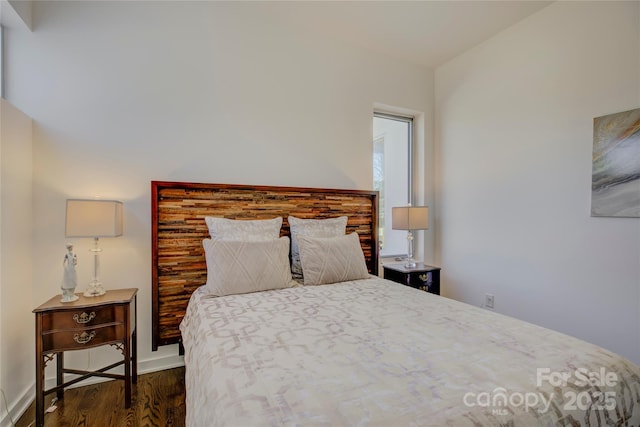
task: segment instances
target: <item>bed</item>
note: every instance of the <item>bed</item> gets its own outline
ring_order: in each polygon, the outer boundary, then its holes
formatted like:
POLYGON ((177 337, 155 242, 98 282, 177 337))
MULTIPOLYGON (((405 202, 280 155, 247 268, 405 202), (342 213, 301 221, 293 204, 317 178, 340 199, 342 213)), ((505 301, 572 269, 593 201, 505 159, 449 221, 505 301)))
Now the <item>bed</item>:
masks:
MULTIPOLYGON (((609 425, 640 426, 640 367, 604 349, 569 336, 377 277, 376 192, 153 182, 152 186, 154 298, 154 344, 181 341, 185 351, 188 426, 372 426, 609 425), (204 252, 210 236, 204 217, 211 216, 237 220, 284 218, 277 239, 291 239, 289 217, 330 219, 344 215, 349 217, 345 232, 363 253, 357 279, 313 285, 297 285, 245 293, 212 294, 206 267, 223 252, 204 252)), ((298 243, 306 282, 316 277, 312 265, 327 263, 318 253, 341 253, 333 244, 337 240, 342 246, 348 237, 314 238, 303 236, 298 243), (305 252, 315 244, 326 252, 305 252)), ((277 245, 273 243, 256 242, 245 246, 277 245)), ((239 243, 214 243, 234 247, 239 243)))

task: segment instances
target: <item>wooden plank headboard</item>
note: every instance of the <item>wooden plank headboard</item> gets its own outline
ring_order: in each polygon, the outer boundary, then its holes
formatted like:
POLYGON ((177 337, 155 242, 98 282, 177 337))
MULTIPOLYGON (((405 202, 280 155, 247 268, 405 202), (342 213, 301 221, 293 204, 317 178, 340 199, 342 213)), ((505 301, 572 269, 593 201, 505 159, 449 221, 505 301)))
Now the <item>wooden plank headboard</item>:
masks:
POLYGON ((348 215, 347 234, 357 230, 370 273, 378 275, 378 233, 377 224, 378 192, 369 191, 286 187, 280 187, 152 181, 151 185, 152 205, 152 326, 153 330, 152 347, 155 352, 159 346, 180 342, 179 324, 184 316, 189 299, 193 291, 206 282, 206 264, 201 240, 209 237, 204 216, 215 216, 233 219, 267 219, 283 216, 281 235, 289 235, 288 215, 304 218, 328 218, 348 215))

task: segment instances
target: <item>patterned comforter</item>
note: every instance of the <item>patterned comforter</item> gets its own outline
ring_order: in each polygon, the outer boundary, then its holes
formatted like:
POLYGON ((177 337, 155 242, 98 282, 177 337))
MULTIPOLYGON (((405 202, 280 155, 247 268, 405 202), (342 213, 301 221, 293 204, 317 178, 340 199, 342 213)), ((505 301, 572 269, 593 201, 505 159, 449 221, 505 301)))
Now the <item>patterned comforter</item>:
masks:
POLYGON ((574 338, 518 320, 378 278, 329 285, 301 287, 222 297, 208 297, 200 287, 193 295, 181 327, 185 349, 187 400, 187 426, 446 426, 541 425, 552 426, 579 425, 640 425, 640 367, 606 350, 574 338))

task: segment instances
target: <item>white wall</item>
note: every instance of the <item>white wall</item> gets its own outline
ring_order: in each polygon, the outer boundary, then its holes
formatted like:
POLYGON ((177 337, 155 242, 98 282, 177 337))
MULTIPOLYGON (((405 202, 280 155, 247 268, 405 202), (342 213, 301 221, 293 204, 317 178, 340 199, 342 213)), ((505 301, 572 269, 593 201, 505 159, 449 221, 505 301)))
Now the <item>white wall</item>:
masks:
MULTIPOLYGON (((98 196, 123 200, 125 215, 124 237, 102 240, 102 275, 106 288, 138 287, 140 371, 180 363, 175 345, 151 353, 151 267, 150 180, 162 180, 371 189, 372 183, 372 114, 375 103, 407 108, 431 119, 433 72, 330 41, 279 21, 277 9, 266 3, 172 2, 36 2, 33 6, 33 32, 7 32, 7 98, 34 118, 34 239, 35 259, 33 288, 36 305, 58 293, 65 239, 64 234, 65 199, 98 196)), ((91 274, 90 239, 74 239, 79 282, 89 282, 91 274)), ((118 354, 96 349, 67 358, 72 365, 94 368, 118 354)), ((430 135, 426 151, 433 149, 430 135)))
MULTIPOLYGON (((24 401, 23 397, 33 384, 35 366, 33 330, 34 332, 32 277, 32 132, 32 120, 4 99, 0 99, 0 343, 0 386, 7 397, 12 415, 16 420, 16 407, 24 406, 29 400, 24 401)), ((3 402, 0 406, 0 425, 9 425, 3 402)))
POLYGON ((439 224, 437 244, 441 257, 444 294, 479 306, 487 293, 495 294, 495 310, 573 335, 619 353, 640 364, 640 219, 589 217, 593 117, 639 107, 640 101, 640 2, 557 2, 437 69, 435 75, 436 99, 436 161, 439 165, 436 187, 439 224))

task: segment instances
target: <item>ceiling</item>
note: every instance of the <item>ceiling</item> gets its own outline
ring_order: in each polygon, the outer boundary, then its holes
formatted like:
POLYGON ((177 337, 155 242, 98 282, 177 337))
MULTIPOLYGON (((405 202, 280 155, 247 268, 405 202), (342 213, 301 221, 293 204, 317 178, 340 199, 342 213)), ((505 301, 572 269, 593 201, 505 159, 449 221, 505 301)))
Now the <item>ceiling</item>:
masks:
POLYGON ((552 1, 486 1, 482 0, 470 1, 443 0, 439 1, 306 1, 268 2, 268 9, 290 23, 341 41, 433 69, 548 5, 552 1))
MULTIPOLYGON (((554 1, 530 0, 423 0, 405 1, 393 0, 377 1, 318 0, 314 1, 241 1, 219 2, 243 7, 257 7, 261 13, 267 13, 289 25, 318 33, 323 37, 332 38, 340 42, 361 47, 381 54, 421 65, 430 68, 435 68, 550 4, 554 1)), ((2 23, 10 27, 7 17, 14 16, 30 17, 32 0, 0 0, 2 23), (6 7, 9 3, 14 7, 6 7)))

